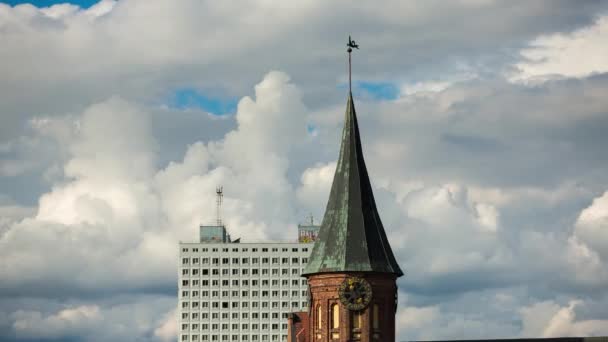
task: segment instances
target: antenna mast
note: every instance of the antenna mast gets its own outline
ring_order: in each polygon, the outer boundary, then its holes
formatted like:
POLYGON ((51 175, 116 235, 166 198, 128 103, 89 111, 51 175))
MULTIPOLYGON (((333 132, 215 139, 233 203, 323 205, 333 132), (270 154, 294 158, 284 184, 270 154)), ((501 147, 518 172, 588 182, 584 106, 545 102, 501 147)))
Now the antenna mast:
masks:
POLYGON ((217 226, 223 226, 221 212, 221 208, 223 200, 223 186, 220 186, 216 188, 216 195, 217 195, 216 199, 216 203, 217 207, 216 208, 217 226))

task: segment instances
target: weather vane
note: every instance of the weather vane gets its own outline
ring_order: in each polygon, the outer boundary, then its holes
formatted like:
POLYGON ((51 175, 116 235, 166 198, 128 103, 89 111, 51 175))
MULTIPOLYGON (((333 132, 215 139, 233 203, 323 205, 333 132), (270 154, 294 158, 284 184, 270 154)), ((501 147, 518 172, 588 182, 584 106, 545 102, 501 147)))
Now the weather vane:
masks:
POLYGON ((354 40, 352 40, 350 34, 349 36, 349 40, 347 44, 348 48, 347 50, 349 57, 349 92, 352 92, 351 75, 351 57, 352 49, 354 48, 359 49, 359 47, 354 40))

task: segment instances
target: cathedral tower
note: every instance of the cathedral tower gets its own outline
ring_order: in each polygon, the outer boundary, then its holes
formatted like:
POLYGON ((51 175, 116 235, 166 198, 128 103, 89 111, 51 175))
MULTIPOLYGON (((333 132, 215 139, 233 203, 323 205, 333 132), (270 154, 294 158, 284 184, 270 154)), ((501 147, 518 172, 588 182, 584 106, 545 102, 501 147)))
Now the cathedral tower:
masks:
MULTIPOLYGON (((395 314, 397 307, 397 292, 396 279, 403 274, 393 254, 378 213, 363 156, 356 114, 352 94, 349 90, 340 152, 328 202, 318 237, 303 276, 307 277, 310 291, 310 299, 307 336, 310 342, 354 341, 369 342, 373 341, 384 342, 395 340, 395 314)), ((349 39, 349 75, 350 73, 350 54, 352 45, 349 39)))

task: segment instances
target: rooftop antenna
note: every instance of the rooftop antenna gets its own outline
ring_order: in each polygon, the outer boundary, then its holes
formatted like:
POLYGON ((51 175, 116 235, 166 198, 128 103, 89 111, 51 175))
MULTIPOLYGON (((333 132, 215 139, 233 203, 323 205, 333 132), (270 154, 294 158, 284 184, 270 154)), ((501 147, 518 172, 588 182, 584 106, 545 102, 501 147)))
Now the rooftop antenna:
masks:
POLYGON ((314 218, 312 212, 311 212, 309 217, 310 219, 310 225, 313 226, 314 226, 314 218))
POLYGON ((352 40, 350 34, 349 36, 349 40, 347 44, 348 49, 347 50, 349 58, 349 93, 352 93, 351 74, 351 54, 353 50, 352 49, 354 48, 359 49, 358 43, 357 45, 354 40, 352 40))
POLYGON ((217 207, 216 208, 217 226, 222 226, 221 208, 223 200, 223 186, 218 186, 220 187, 216 187, 216 195, 217 195, 216 199, 216 203, 217 207))

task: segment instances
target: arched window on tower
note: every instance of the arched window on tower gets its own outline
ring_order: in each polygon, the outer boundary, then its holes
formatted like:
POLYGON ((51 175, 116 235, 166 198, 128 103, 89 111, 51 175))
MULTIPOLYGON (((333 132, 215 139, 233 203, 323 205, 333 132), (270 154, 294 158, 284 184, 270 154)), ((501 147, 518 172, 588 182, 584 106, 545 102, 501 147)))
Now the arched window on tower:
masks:
POLYGON ((339 305, 337 304, 333 304, 331 307, 332 320, 332 324, 331 325, 332 329, 337 329, 339 328, 340 318, 339 305))
POLYGON ((351 322, 351 338, 353 341, 357 341, 361 339, 361 332, 363 313, 362 311, 353 311, 350 316, 351 322))
POLYGON ((373 304, 372 309, 372 326, 373 332, 372 336, 375 341, 380 341, 381 337, 380 324, 380 308, 378 304, 373 304))
POLYGON ((321 305, 317 305, 317 316, 316 314, 317 329, 322 329, 322 309, 321 305))
POLYGON ((373 313, 372 311, 373 317, 373 323, 372 325, 374 330, 379 330, 379 305, 377 304, 373 304, 373 313))

